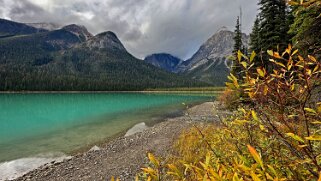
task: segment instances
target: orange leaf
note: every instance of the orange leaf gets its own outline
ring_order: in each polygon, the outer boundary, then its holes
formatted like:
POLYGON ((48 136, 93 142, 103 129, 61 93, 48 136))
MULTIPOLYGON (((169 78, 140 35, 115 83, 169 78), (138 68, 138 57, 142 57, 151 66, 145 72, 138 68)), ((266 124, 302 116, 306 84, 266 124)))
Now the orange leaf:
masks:
POLYGON ((264 169, 263 162, 261 159, 260 155, 258 153, 255 149, 256 148, 251 147, 253 146, 247 145, 248 149, 250 152, 255 161, 260 165, 262 169, 264 169))

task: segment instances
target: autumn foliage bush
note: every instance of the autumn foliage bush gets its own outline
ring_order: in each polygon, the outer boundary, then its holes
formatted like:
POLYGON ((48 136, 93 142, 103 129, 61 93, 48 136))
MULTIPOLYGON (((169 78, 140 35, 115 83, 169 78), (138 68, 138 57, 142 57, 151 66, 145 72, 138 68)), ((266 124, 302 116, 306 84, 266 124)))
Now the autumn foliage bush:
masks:
MULTIPOLYGON (((310 55, 302 56, 298 50, 289 45, 283 53, 267 51, 269 57, 258 64, 255 51, 249 57, 238 51, 237 58, 243 77, 238 79, 236 75, 230 75, 226 90, 219 100, 228 105, 229 101, 237 104, 239 108, 234 116, 222 119, 217 123, 201 127, 195 126, 181 134, 175 145, 175 154, 164 160, 160 160, 153 155, 149 153, 150 164, 136 180, 209 180, 213 181, 220 180, 253 180, 257 181, 266 180, 310 180, 321 181, 321 104, 320 100, 321 66, 321 61, 310 55)), ((308 7, 321 5, 321 0, 290 0, 289 3, 296 6, 308 7)))
POLYGON ((222 105, 222 108, 229 109, 235 109, 239 105, 241 93, 237 90, 233 90, 229 88, 226 88, 219 96, 217 99, 222 105))
POLYGON ((228 76, 231 81, 226 86, 232 91, 241 91, 245 93, 245 98, 250 104, 243 105, 233 117, 221 119, 220 123, 201 127, 194 127, 181 135, 175 146, 176 153, 161 162, 154 156, 150 156, 152 162, 149 168, 144 168, 143 172, 146 180, 268 180, 321 180, 320 174, 321 170, 321 103, 311 100, 312 93, 319 83, 321 78, 321 63, 312 56, 303 57, 290 46, 282 53, 268 51, 270 64, 273 68, 270 72, 262 67, 254 67, 255 53, 248 57, 238 51, 238 60, 245 74, 243 80, 239 80, 233 75, 228 76))

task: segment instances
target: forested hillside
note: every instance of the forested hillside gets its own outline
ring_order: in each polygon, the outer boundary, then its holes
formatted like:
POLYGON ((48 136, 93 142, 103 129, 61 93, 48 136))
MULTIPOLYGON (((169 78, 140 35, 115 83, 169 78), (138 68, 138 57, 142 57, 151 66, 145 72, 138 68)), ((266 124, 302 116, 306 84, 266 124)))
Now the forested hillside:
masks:
MULTIPOLYGON (((75 25, 70 25, 58 30, 28 34, 12 36, 0 39, 0 90, 5 91, 17 91, 21 90, 38 91, 69 91, 67 90, 80 91, 98 90, 102 91, 131 90, 143 90, 147 88, 168 87, 182 87, 206 85, 207 84, 191 81, 183 77, 169 73, 146 63, 144 61, 137 59, 128 53, 115 34, 111 32, 102 33, 93 37, 84 27, 75 25)), ((18 33, 20 27, 15 27, 18 33)))

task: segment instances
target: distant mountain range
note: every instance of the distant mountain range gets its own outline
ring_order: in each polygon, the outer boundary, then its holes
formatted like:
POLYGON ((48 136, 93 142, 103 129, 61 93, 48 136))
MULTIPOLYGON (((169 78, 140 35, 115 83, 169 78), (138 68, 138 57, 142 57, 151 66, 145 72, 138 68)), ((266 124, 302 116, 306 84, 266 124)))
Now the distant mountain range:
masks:
POLYGON ((45 28, 45 26, 30 26, 26 24, 0 19, 0 90, 5 91, 19 91, 23 90, 36 91, 85 91, 96 90, 103 91, 108 90, 112 91, 127 90, 143 90, 148 88, 169 87, 203 86, 208 84, 188 79, 181 75, 173 74, 149 64, 132 56, 125 48, 114 32, 104 32, 94 36, 88 32, 84 26, 74 25, 70 25, 59 28, 45 28))
MULTIPOLYGON (((171 72, 175 72, 183 75, 186 77, 190 77, 196 80, 202 81, 212 85, 222 86, 227 80, 227 76, 230 72, 229 67, 230 62, 229 62, 228 58, 232 53, 234 45, 234 41, 233 39, 235 35, 234 32, 232 32, 223 27, 205 42, 193 56, 189 59, 185 61, 182 61, 177 58, 175 59, 169 58, 173 56, 166 54, 154 54, 146 58, 145 61, 171 72), (170 61, 173 60, 173 62, 170 61)), ((243 42, 244 46, 248 47, 249 40, 249 36, 243 33, 243 42)))
MULTIPOLYGON (((94 36, 83 26, 73 24, 62 27, 58 25, 50 23, 32 23, 26 24, 0 19, 0 90, 4 91, 27 90, 50 90, 73 90, 142 90, 150 88, 167 87, 177 87, 206 86, 213 85, 220 86, 224 85, 229 69, 227 57, 232 54, 234 43, 234 33, 225 28, 221 29, 208 39, 190 59, 184 61, 167 53, 153 54, 147 57, 142 61, 129 54, 115 33, 107 31, 94 36)), ((244 34, 243 37, 243 43, 248 46, 249 37, 244 34)))
POLYGON ((177 72, 177 68, 178 64, 182 62, 182 60, 172 55, 165 53, 161 53, 157 54, 153 54, 148 56, 143 60, 146 62, 151 64, 155 66, 163 69, 169 72, 177 72))

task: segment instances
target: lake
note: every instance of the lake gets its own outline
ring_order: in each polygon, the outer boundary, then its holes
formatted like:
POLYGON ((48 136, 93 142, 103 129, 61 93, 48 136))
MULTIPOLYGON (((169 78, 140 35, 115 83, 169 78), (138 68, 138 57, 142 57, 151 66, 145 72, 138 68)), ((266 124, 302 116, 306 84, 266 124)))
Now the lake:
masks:
POLYGON ((195 104, 211 100, 210 96, 192 95, 140 93, 57 93, 53 94, 47 93, 38 93, 36 94, 0 94, 0 163, 22 158, 35 157, 48 154, 70 154, 79 149, 92 146, 116 135, 124 132, 136 124, 143 122, 150 126, 158 122, 167 116, 180 114, 185 106, 181 103, 190 104, 195 104))

